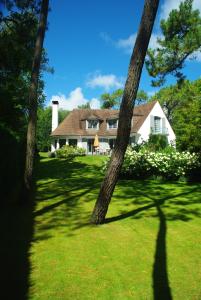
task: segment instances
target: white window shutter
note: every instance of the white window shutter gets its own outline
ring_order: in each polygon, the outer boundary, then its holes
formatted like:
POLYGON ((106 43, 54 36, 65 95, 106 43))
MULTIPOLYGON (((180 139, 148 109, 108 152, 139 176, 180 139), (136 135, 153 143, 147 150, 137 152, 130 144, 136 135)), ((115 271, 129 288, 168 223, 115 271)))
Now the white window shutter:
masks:
POLYGON ((154 116, 152 115, 150 115, 150 132, 153 133, 154 133, 154 116))
POLYGON ((166 121, 164 116, 162 119, 162 133, 165 134, 166 134, 166 121))

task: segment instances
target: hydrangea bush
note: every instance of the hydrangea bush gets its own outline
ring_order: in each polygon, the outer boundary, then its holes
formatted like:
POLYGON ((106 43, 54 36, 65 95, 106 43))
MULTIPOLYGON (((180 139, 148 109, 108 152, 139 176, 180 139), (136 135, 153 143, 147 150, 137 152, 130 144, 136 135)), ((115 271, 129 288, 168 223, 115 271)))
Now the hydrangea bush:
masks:
POLYGON ((85 149, 79 147, 75 147, 67 145, 64 145, 63 147, 57 150, 56 151, 56 157, 58 158, 62 158, 66 159, 71 160, 76 157, 79 156, 84 156, 86 154, 85 149))
MULTIPOLYGON (((181 177, 185 177, 190 175, 195 170, 201 165, 197 154, 188 152, 179 152, 171 147, 159 152, 154 152, 141 148, 138 152, 134 150, 129 146, 125 155, 124 161, 121 172, 121 176, 125 178, 148 178, 152 176, 159 176, 169 180, 179 179, 181 177)), ((106 170, 108 162, 107 160, 103 166, 103 170, 106 170)))

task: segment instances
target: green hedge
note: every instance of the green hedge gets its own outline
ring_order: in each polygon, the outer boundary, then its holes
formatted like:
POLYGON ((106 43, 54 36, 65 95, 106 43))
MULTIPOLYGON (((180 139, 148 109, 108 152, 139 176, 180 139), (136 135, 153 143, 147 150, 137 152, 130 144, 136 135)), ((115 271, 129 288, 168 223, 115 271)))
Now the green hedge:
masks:
POLYGON ((59 158, 65 158, 63 159, 71 160, 78 156, 84 156, 86 153, 85 149, 78 147, 68 146, 70 145, 64 145, 63 147, 57 150, 56 151, 56 157, 59 158))

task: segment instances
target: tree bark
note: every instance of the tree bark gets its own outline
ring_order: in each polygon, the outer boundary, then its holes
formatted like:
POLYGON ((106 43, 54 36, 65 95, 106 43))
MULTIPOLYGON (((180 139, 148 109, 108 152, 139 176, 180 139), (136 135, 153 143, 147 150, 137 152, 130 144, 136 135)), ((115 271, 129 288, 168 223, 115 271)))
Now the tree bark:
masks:
POLYGON ((101 186, 98 198, 95 205, 91 218, 91 223, 98 224, 104 223, 105 218, 108 208, 121 168, 123 162, 124 156, 129 140, 131 127, 131 123, 135 101, 140 80, 142 70, 147 50, 153 27, 159 3, 159 0, 145 0, 144 8, 135 44, 131 58, 126 82, 119 115, 119 122, 116 142, 106 174, 101 186))
POLYGON ((37 96, 38 82, 40 71, 41 58, 42 54, 43 44, 46 28, 49 3, 49 0, 43 0, 41 4, 41 8, 39 24, 36 39, 34 55, 32 68, 30 88, 29 95, 29 116, 27 132, 26 160, 25 164, 24 181, 24 191, 25 195, 29 195, 31 190, 33 178, 33 167, 35 151, 36 137, 36 133, 37 111, 37 103, 38 105, 37 96))

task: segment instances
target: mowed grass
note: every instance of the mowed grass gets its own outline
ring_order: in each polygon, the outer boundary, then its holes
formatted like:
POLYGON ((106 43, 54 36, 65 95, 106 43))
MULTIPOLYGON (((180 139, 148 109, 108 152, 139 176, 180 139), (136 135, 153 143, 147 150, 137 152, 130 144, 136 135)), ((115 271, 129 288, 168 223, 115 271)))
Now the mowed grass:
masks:
POLYGON ((34 233, 29 251, 30 255, 29 290, 28 299, 36 300, 95 299, 159 299, 184 299, 201 300, 201 184, 173 183, 167 183, 151 180, 142 181, 124 180, 118 182, 110 205, 105 225, 95 226, 89 224, 90 215, 97 197, 103 176, 100 172, 100 167, 104 157, 87 157, 77 158, 72 162, 66 162, 65 160, 49 159, 43 156, 37 167, 37 183, 36 204, 34 214, 34 233))

